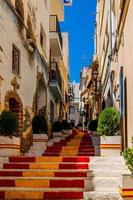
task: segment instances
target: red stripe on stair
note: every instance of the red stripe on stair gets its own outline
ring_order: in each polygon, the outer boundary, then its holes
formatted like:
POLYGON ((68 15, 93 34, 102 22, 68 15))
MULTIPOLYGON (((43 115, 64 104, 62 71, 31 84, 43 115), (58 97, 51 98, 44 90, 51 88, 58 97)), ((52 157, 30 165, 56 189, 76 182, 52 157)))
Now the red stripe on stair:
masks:
POLYGON ((3 200, 5 199, 5 192, 4 191, 0 191, 0 199, 3 200))
POLYGON ((0 187, 15 187, 15 181, 13 180, 1 179, 0 182, 0 187))
POLYGON ((20 176, 18 177, 23 176, 23 172, 17 171, 0 171, 0 176, 11 176, 15 177, 20 176))
POLYGON ((88 157, 64 157, 63 160, 63 162, 89 162, 90 160, 90 158, 88 157))
POLYGON ((67 187, 70 188, 68 187, 73 188, 84 188, 84 180, 50 180, 50 188, 65 188, 67 187))
POLYGON ((88 164, 59 164, 59 169, 88 169, 88 164))
POLYGON ((35 157, 9 157, 9 162, 35 162, 35 157))
POLYGON ((44 199, 59 199, 63 200, 68 199, 83 199, 83 192, 45 192, 44 195, 44 199))
POLYGON ((87 173, 85 172, 55 172, 55 177, 87 177, 87 173))
POLYGON ((29 164, 3 164, 3 168, 6 169, 29 169, 29 164))
POLYGON ((60 154, 61 153, 51 153, 49 152, 47 153, 48 152, 44 153, 41 155, 46 156, 53 156, 51 157, 56 156, 58 157, 60 154))

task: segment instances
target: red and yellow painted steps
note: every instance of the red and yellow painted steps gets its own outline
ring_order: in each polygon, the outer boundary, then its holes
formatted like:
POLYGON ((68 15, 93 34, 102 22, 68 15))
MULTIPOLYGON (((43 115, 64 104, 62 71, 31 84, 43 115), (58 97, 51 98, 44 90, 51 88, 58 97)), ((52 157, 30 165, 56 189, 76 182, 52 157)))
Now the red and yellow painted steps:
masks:
MULTIPOLYGON (((1 175, 0 182, 0 199, 34 199, 50 199, 83 199, 84 188, 86 188, 86 182, 88 174, 90 157, 84 156, 94 152, 92 144, 89 138, 84 138, 85 133, 76 131, 74 137, 71 137, 69 141, 65 142, 59 143, 53 146, 62 146, 61 150, 57 153, 58 157, 49 156, 42 157, 44 156, 36 157, 10 157, 9 162, 3 165, 4 170, 0 170, 0 177, 1 175), (83 146, 88 146, 89 152, 86 150, 82 152, 83 146), (89 142, 84 141, 84 139, 89 140, 89 142), (77 156, 80 152, 81 156, 77 156), (62 156, 64 153, 66 157, 62 156), (74 148, 70 147, 74 146, 74 148)), ((52 155, 55 152, 48 152, 52 155)))
POLYGON ((120 192, 119 190, 121 197, 125 200, 133 200, 133 188, 127 188, 129 189, 125 188, 127 189, 120 189, 120 192))
POLYGON ((62 191, 56 192, 50 192, 34 191, 35 192, 31 191, 24 191, 20 190, 22 191, 1 191, 0 194, 0 199, 3 200, 1 199, 12 200, 22 199, 29 200, 27 199, 33 200, 33 196, 34 198, 34 200, 43 200, 41 199, 45 200, 52 199, 52 200, 54 199, 58 200, 57 199, 65 200, 64 199, 70 200, 71 199, 75 200, 73 199, 83 199, 83 192, 75 191, 77 192, 72 191, 74 192, 69 191, 71 192, 62 191))
POLYGON ((9 157, 9 162, 13 163, 16 162, 14 163, 19 162, 87 162, 87 164, 90 160, 90 158, 85 156, 83 157, 78 156, 76 157, 60 157, 62 156, 58 157, 44 157, 40 156, 36 157, 28 157, 22 156, 24 157, 9 157))
POLYGON ((0 179, 0 187, 8 187, 25 188, 56 188, 84 188, 85 184, 84 185, 84 180, 78 179, 67 180, 67 179, 36 179, 30 178, 24 179, 18 178, 20 179, 6 179, 2 178, 4 179, 0 179))
POLYGON ((74 172, 76 171, 71 172, 67 171, 60 172, 62 171, 38 171, 40 170, 36 171, 35 170, 27 171, 22 170, 20 171, 14 171, 2 170, 4 171, 0 171, 0 176, 3 177, 64 177, 62 178, 66 177, 70 178, 71 177, 79 178, 78 177, 84 178, 82 177, 86 178, 87 176, 87 172, 80 171, 74 172))
POLYGON ((78 163, 70 163, 72 164, 68 163, 70 164, 66 163, 53 163, 55 164, 47 163, 5 163, 7 164, 3 164, 3 169, 37 169, 52 170, 59 170, 63 169, 61 170, 66 169, 70 170, 75 169, 75 170, 84 169, 89 169, 89 167, 88 163, 82 163, 84 164, 78 163))
POLYGON ((85 155, 90 156, 94 156, 95 154, 93 145, 91 139, 91 137, 87 134, 80 131, 78 131, 78 133, 74 135, 73 139, 66 143, 62 143, 66 141, 64 141, 58 142, 51 147, 47 147, 46 151, 43 154, 43 156, 68 156, 72 155, 74 156, 79 155, 83 156, 85 155))

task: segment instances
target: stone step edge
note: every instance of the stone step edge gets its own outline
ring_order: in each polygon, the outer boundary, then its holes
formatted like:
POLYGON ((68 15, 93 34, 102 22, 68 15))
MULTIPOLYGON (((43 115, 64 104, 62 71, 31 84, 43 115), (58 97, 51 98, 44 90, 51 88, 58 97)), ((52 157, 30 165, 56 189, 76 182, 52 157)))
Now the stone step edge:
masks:
POLYGON ((83 164, 88 164, 89 166, 90 162, 89 161, 87 162, 53 162, 47 161, 49 162, 44 161, 46 162, 13 162, 3 163, 3 165, 6 164, 52 164, 50 165, 59 164, 70 165, 83 164))
MULTIPOLYGON (((107 172, 109 172, 108 168, 107 170, 104 170, 100 169, 102 170, 97 169, 93 170, 95 169, 71 169, 72 170, 70 171, 70 169, 51 169, 52 170, 48 169, 6 169, 0 168, 0 171, 23 171, 34 172, 84 172, 91 173, 95 172, 93 173, 97 172, 95 173, 101 172, 99 173, 104 172, 102 173, 107 172)), ((129 171, 124 169, 121 170, 119 169, 115 170, 110 170, 111 173, 116 173, 117 171, 120 175, 122 173, 126 174, 124 173, 129 171)))
POLYGON ((33 191, 31 192, 35 191, 46 192, 48 191, 53 192, 57 192, 61 191, 65 192, 74 191, 72 192, 76 191, 74 192, 78 191, 76 192, 80 191, 86 193, 91 193, 89 194, 97 193, 101 194, 102 193, 110 193, 114 194, 114 193, 118 194, 119 192, 116 191, 116 188, 114 188, 114 191, 112 187, 111 189, 113 190, 109 191, 90 191, 86 190, 83 188, 71 188, 73 187, 69 188, 70 187, 66 188, 65 187, 63 188, 33 188, 17 187, 0 187, 0 191, 21 191, 19 192, 26 191, 33 191))
MULTIPOLYGON (((95 181, 100 179, 101 181, 101 177, 96 177, 92 179, 88 177, 29 177, 31 176, 27 177, 23 176, 25 177, 20 177, 6 176, 8 177, 4 176, 2 177, 0 177, 0 180, 7 179, 7 180, 9 179, 13 180, 11 179, 16 180, 14 179, 18 180, 16 179, 22 180, 26 179, 27 180, 56 180, 54 179, 59 180, 63 180, 61 179, 70 180, 81 180, 81 179, 86 181, 90 181, 94 180, 92 181, 96 180, 95 181)), ((103 180, 108 180, 109 178, 109 181, 115 180, 115 181, 119 179, 119 177, 103 177, 102 176, 103 180)))

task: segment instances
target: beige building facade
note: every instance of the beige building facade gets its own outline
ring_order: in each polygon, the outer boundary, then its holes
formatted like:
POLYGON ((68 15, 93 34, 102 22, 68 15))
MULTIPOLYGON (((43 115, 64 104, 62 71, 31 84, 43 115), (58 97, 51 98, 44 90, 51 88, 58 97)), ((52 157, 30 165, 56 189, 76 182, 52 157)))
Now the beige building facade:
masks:
POLYGON ((64 20, 64 5, 62 0, 59 0, 58 3, 52 0, 51 0, 50 15, 50 72, 51 70, 50 77, 50 84, 49 82, 51 98, 50 103, 50 116, 51 122, 55 121, 56 120, 68 119, 68 93, 69 73, 69 40, 68 33, 61 33, 59 21, 60 22, 64 20))
POLYGON ((95 29, 95 54, 98 60, 99 64, 98 70, 101 80, 101 108, 103 109, 108 106, 112 106, 116 107, 120 111, 121 117, 121 123, 122 145, 122 150, 127 147, 132 145, 131 143, 131 139, 133 135, 132 130, 133 129, 132 122, 133 105, 132 96, 133 81, 132 72, 132 54, 133 42, 132 35, 133 31, 132 24, 133 13, 132 12, 133 6, 133 2, 130 0, 121 1, 123 0, 98 0, 97 3, 96 26, 95 29))
MULTIPOLYGON (((68 91, 68 82, 69 66, 66 66, 63 60, 63 50, 62 48, 63 38, 60 30, 50 28, 55 28, 55 24, 59 26, 58 19, 62 21, 64 18, 64 6, 61 0, 52 1, 42 0, 37 1, 35 0, 1 0, 0 3, 0 111, 7 109, 16 113, 19 121, 19 130, 20 136, 31 132, 31 124, 33 116, 37 114, 42 114, 47 118, 49 123, 55 120, 61 112, 67 113, 67 105, 62 112, 62 102, 68 91), (64 86, 62 90, 62 82, 64 80, 64 86), (64 73, 66 69, 67 73, 64 73)), ((69 57, 68 52, 64 56, 66 60, 69 57)), ((68 49, 68 44, 65 45, 68 49)))

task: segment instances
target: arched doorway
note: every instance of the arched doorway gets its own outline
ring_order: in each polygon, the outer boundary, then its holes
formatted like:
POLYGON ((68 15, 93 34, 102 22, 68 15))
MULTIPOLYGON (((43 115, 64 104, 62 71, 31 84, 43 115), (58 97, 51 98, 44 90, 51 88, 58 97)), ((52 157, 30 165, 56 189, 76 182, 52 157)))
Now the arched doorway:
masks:
POLYGON ((9 110, 14 113, 15 113, 16 117, 17 115, 18 121, 18 131, 19 135, 21 135, 23 130, 23 108, 21 100, 18 94, 14 91, 8 91, 5 96, 5 100, 4 105, 5 103, 5 109, 9 110))
POLYGON ((36 98, 37 96, 36 103, 36 113, 39 114, 40 114, 47 117, 47 85, 44 78, 43 72, 41 73, 42 72, 38 72, 37 75, 37 83, 36 98))

